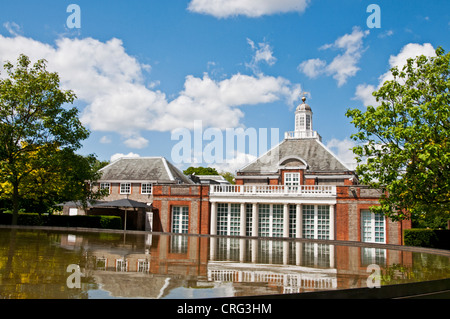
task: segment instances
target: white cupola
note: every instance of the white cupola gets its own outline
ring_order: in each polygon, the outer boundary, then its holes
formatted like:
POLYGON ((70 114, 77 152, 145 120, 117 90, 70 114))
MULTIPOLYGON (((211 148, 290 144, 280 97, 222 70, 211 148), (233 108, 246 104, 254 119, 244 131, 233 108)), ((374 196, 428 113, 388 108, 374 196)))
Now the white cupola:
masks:
POLYGON ((312 117, 313 113, 311 108, 306 102, 306 98, 304 95, 302 98, 302 104, 298 105, 295 112, 295 130, 292 132, 286 132, 285 137, 287 139, 295 139, 316 138, 321 139, 320 135, 315 131, 313 131, 313 119, 312 117))
POLYGON ((313 115, 311 108, 308 104, 304 103, 306 102, 306 98, 304 95, 302 99, 303 103, 298 106, 295 113, 295 132, 311 132, 312 130, 312 113, 313 115))

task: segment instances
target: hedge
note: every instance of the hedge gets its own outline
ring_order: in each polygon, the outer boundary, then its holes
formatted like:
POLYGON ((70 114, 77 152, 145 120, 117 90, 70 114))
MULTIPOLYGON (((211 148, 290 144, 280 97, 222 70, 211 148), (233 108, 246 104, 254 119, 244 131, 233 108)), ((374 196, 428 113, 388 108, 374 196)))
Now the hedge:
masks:
MULTIPOLYGON (((40 215, 36 213, 19 213, 17 225, 38 226, 72 227, 96 228, 111 229, 122 229, 122 221, 121 217, 117 216, 87 215, 68 216, 68 215, 40 215)), ((12 221, 12 213, 0 213, 0 224, 6 225, 10 225, 12 221)))
POLYGON ((450 249, 450 230, 444 230, 422 229, 408 229, 404 231, 404 241, 405 245, 410 246, 423 247, 443 249, 450 249))

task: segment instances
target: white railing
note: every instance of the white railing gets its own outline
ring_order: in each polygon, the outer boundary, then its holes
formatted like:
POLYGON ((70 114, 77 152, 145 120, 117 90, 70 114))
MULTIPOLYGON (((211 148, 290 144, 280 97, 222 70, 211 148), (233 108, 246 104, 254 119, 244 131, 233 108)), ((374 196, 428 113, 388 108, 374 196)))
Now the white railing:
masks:
POLYGON ((284 195, 299 196, 303 195, 310 196, 336 196, 336 186, 330 185, 301 185, 297 186, 279 185, 210 185, 210 195, 222 195, 226 196, 231 195, 266 195, 271 196, 284 195))
POLYGON ((292 131, 288 132, 285 132, 285 139, 298 139, 315 138, 319 138, 320 140, 320 135, 316 132, 318 131, 292 131))
POLYGON ((220 270, 216 270, 208 269, 207 275, 208 277, 208 281, 231 282, 269 283, 274 285, 283 287, 284 289, 283 293, 290 293, 299 292, 300 288, 312 289, 329 290, 336 289, 337 285, 337 278, 334 276, 331 277, 327 276, 322 276, 318 274, 309 274, 305 273, 299 274, 287 274, 263 271, 258 271, 220 270))

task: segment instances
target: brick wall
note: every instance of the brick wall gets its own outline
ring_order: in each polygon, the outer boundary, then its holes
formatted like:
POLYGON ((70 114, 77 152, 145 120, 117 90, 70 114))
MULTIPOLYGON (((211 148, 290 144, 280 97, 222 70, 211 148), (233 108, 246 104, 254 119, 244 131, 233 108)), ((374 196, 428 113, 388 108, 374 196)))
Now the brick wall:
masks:
MULTIPOLYGON (((381 195, 380 191, 367 188, 363 186, 338 186, 337 191, 338 197, 336 207, 336 239, 338 240, 361 241, 361 211, 370 209, 370 207, 379 205, 378 199, 381 195)), ((386 220, 386 244, 402 244, 403 242, 402 236, 403 230, 411 228, 411 221, 394 222, 388 218, 386 220)))
POLYGON ((172 207, 177 206, 185 206, 189 207, 189 233, 194 234, 209 234, 209 213, 210 209, 209 200, 209 186, 199 185, 154 185, 153 190, 153 202, 154 224, 154 231, 170 232, 172 223, 172 207))

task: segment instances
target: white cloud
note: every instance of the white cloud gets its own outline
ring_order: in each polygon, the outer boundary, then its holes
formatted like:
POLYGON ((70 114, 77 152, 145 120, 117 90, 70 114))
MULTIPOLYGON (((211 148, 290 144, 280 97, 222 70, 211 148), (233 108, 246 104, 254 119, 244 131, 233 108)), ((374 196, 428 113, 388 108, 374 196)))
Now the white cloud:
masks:
MULTIPOLYGON (((283 100, 290 105, 299 97, 300 86, 280 77, 266 76, 262 74, 252 76, 236 74, 221 81, 214 81, 206 74, 201 78, 190 75, 186 77, 183 90, 170 102, 164 93, 154 89, 153 85, 145 86, 145 74, 150 68, 125 52, 122 41, 116 38, 106 42, 90 38, 79 39, 59 38, 53 46, 23 36, 7 37, 0 35, 0 62, 7 60, 14 62, 21 53, 28 55, 33 62, 44 57, 48 62, 48 70, 59 72, 62 88, 74 90, 79 100, 86 104, 80 117, 84 125, 93 131, 116 132, 122 136, 126 145, 133 148, 142 148, 147 146, 149 141, 141 136, 142 131, 168 131, 184 127, 191 129, 195 120, 202 120, 204 126, 223 128, 240 126, 240 121, 244 114, 239 107, 283 100)), ((261 54, 258 59, 272 61, 268 55, 261 54)))
POLYGON ((13 22, 5 22, 3 25, 11 35, 16 36, 17 36, 22 33, 22 29, 21 28, 17 23, 13 22))
POLYGON ((359 100, 361 100, 365 106, 372 105, 370 106, 374 106, 377 104, 376 99, 372 94, 376 89, 374 85, 366 84, 358 84, 356 88, 354 99, 359 100))
POLYGON ((188 6, 188 10, 198 13, 211 15, 217 18, 224 18, 241 15, 249 17, 259 17, 265 15, 269 15, 281 13, 294 12, 303 13, 311 0, 276 0, 278 1, 270 0, 192 0, 188 6))
POLYGON ((192 129, 195 120, 202 120, 204 127, 228 128, 240 126, 240 120, 244 115, 242 111, 237 107, 245 105, 251 105, 274 102, 283 99, 289 104, 294 102, 301 90, 299 85, 293 85, 287 80, 281 77, 275 77, 262 75, 254 76, 243 75, 238 73, 227 79, 220 81, 216 81, 210 78, 208 74, 204 74, 203 78, 199 78, 192 76, 187 76, 185 82, 184 89, 177 98, 172 101, 166 106, 166 110, 159 120, 158 125, 162 130, 170 130, 181 127, 192 129))
POLYGON ((100 139, 100 143, 104 144, 108 144, 112 143, 112 141, 110 137, 108 136, 102 136, 100 139))
POLYGON ((140 155, 132 152, 131 152, 127 154, 119 153, 117 153, 113 154, 110 158, 110 162, 113 162, 121 158, 128 157, 126 158, 135 157, 140 157, 140 155))
POLYGON ((256 156, 249 154, 247 154, 236 151, 235 153, 234 151, 234 157, 230 159, 228 159, 222 163, 216 163, 209 165, 214 168, 219 172, 229 172, 235 175, 237 170, 241 169, 248 164, 256 160, 257 158, 256 156))
POLYGON ((326 61, 325 61, 318 58, 316 59, 310 59, 303 62, 298 66, 298 70, 302 72, 308 76, 310 78, 315 78, 324 73, 326 65, 326 61))
MULTIPOLYGON (((395 55, 391 55, 389 59, 389 70, 396 66, 397 66, 400 71, 406 63, 409 58, 414 58, 421 55, 430 56, 435 56, 435 50, 430 43, 426 43, 422 45, 415 43, 409 43, 402 48, 399 54, 395 55)), ((377 103, 375 99, 372 95, 373 92, 377 90, 382 86, 385 81, 392 80, 393 77, 390 71, 387 71, 378 78, 379 82, 377 86, 370 84, 361 84, 357 86, 355 93, 354 99, 362 101, 365 106, 369 105, 376 106, 377 103)))
POLYGON ((260 43, 259 42, 257 46, 252 40, 247 38, 247 42, 251 47, 254 52, 254 55, 251 62, 246 65, 251 68, 255 73, 259 73, 258 69, 258 65, 260 62, 264 62, 271 66, 274 65, 277 59, 273 56, 273 52, 272 49, 269 44, 265 42, 260 43))
POLYGON ((136 136, 132 136, 128 138, 124 141, 124 143, 127 147, 132 148, 138 149, 142 149, 148 146, 149 141, 143 137, 142 137, 138 135, 136 136))
POLYGON ((355 168, 357 163, 355 159, 356 155, 353 153, 352 148, 356 146, 355 142, 349 139, 340 140, 333 138, 326 145, 339 159, 351 169, 355 168))
POLYGON ((392 36, 394 33, 394 31, 392 30, 388 30, 382 33, 377 37, 381 38, 384 38, 392 36))
POLYGON ((321 74, 326 74, 333 77, 338 83, 339 87, 345 84, 348 78, 354 76, 360 69, 357 65, 363 53, 363 39, 369 34, 369 30, 361 31, 358 27, 354 27, 352 33, 339 37, 333 44, 326 44, 319 48, 322 50, 335 49, 343 51, 343 53, 337 55, 327 66, 326 61, 319 59, 312 59, 304 61, 299 65, 298 69, 309 77, 312 78, 319 76, 321 74))

